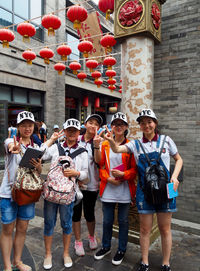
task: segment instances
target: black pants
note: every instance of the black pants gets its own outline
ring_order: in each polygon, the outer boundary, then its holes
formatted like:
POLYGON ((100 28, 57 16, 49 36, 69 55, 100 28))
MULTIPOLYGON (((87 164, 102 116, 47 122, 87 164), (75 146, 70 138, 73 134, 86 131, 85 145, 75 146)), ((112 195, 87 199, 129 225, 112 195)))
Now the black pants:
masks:
POLYGON ((82 194, 83 192, 83 198, 80 202, 80 203, 75 206, 74 205, 73 213, 74 211, 72 221, 75 222, 79 222, 81 219, 82 212, 82 208, 83 206, 84 216, 87 222, 91 222, 95 221, 95 206, 98 194, 98 191, 84 191, 83 189, 82 194))

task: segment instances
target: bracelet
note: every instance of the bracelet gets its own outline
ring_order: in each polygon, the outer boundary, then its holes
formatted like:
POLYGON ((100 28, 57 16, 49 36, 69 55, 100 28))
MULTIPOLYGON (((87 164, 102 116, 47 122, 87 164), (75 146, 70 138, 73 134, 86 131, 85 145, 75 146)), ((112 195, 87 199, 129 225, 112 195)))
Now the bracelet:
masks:
POLYGON ((100 147, 94 147, 94 149, 100 149, 100 147))

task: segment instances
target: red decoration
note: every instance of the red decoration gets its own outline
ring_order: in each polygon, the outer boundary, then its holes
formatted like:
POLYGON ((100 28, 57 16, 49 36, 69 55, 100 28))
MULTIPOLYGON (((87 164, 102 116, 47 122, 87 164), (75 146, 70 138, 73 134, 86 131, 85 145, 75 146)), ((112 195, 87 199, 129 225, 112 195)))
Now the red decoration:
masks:
POLYGON ((81 27, 81 22, 85 21, 87 19, 88 13, 87 15, 87 11, 84 7, 77 5, 73 5, 75 6, 70 7, 67 12, 67 16, 70 21, 74 23, 74 29, 80 29, 81 27))
POLYGON ((152 15, 152 21, 154 26, 156 30, 158 30, 160 25, 161 21, 160 11, 159 8, 156 3, 153 3, 152 8, 151 17, 152 15))
POLYGON ((54 56, 54 52, 50 49, 47 47, 44 48, 39 51, 41 52, 39 52, 41 57, 44 58, 44 62, 45 64, 49 64, 51 62, 48 60, 54 56))
POLYGON ((114 79, 108 79, 107 82, 109 85, 113 85, 116 84, 116 80, 114 79))
POLYGON ((87 107, 88 107, 89 102, 88 101, 88 96, 84 96, 82 104, 82 106, 87 107))
POLYGON ((122 81, 122 79, 120 79, 120 84, 122 81))
POLYGON ((118 108, 118 103, 114 103, 113 106, 117 108, 118 108))
POLYGON ((143 7, 139 0, 133 0, 135 1, 131 1, 125 2, 125 3, 121 8, 119 12, 119 22, 125 27, 129 27, 137 23, 141 17, 143 9, 143 7))
POLYGON ((25 59, 26 59, 28 65, 32 65, 32 59, 33 61, 36 57, 36 54, 29 49, 27 50, 22 53, 22 57, 25 59))
POLYGON ((81 64, 77 62, 71 62, 69 66, 69 67, 73 72, 73 74, 77 75, 78 71, 77 73, 77 70, 81 69, 81 64))
POLYGON ((93 49, 93 45, 92 42, 88 41, 83 41, 81 42, 80 42, 78 46, 78 50, 84 54, 82 55, 86 58, 88 57, 88 53, 93 49))
POLYGON ((80 72, 80 74, 79 72, 77 76, 79 80, 80 78, 80 82, 84 82, 84 80, 87 76, 86 73, 82 72, 80 72))
POLYGON ((119 88, 122 89, 122 85, 121 84, 119 88))
POLYGON ((119 89, 119 93, 122 93, 122 89, 119 89))
POLYGON ((114 85, 109 85, 108 88, 112 91, 114 91, 116 88, 116 86, 114 85))
POLYGON ((30 37, 34 36, 36 34, 36 30, 34 26, 28 22, 22 22, 24 23, 20 23, 17 27, 17 32, 21 35, 23 36, 23 40, 24 42, 28 42, 30 41, 30 37))
POLYGON ((100 98, 98 97, 95 98, 94 106, 95 108, 99 108, 100 106, 100 98))
POLYGON ((7 47, 8 49, 9 45, 9 42, 13 41, 15 37, 14 33, 10 30, 8 29, 0 29, 0 39, 2 42, 2 44, 4 48, 7 47))
POLYGON ((112 52, 112 48, 116 43, 116 41, 113 35, 107 34, 105 36, 101 38, 100 42, 103 47, 105 47, 106 51, 106 53, 108 52, 112 52))
POLYGON ((104 65, 108 66, 108 71, 110 69, 111 71, 112 67, 113 66, 116 64, 116 59, 113 57, 106 57, 103 62, 103 66, 104 65))
POLYGON ((110 14, 112 14, 114 10, 114 0, 99 0, 98 6, 101 11, 105 13, 106 13, 106 19, 108 20, 110 18, 110 14))
POLYGON ((103 82, 103 81, 99 79, 95 81, 95 85, 96 84, 99 89, 100 87, 103 82))
POLYGON ((43 16, 42 21, 43 22, 41 22, 44 28, 48 29, 48 36, 51 35, 55 35, 55 31, 53 30, 57 30, 61 26, 61 22, 60 18, 53 14, 51 14, 43 16))
POLYGON ((94 71, 91 75, 94 79, 95 77, 95 81, 97 81, 99 77, 100 78, 101 77, 101 73, 98 71, 94 71))
POLYGON ((116 72, 113 70, 107 70, 105 74, 107 74, 105 75, 109 77, 109 79, 112 79, 115 75, 116 77, 116 72))
POLYGON ((90 69, 90 72, 93 72, 93 68, 94 69, 98 66, 98 62, 95 60, 88 60, 86 63, 86 67, 90 69))
POLYGON ((63 63, 58 63, 54 65, 54 69, 59 72, 57 73, 60 75, 62 75, 62 71, 64 71, 66 67, 63 63))
POLYGON ((71 54, 72 53, 72 49, 68 46, 64 44, 59 46, 58 45, 57 52, 60 56, 61 54, 61 58, 63 61, 67 61, 67 56, 71 54))

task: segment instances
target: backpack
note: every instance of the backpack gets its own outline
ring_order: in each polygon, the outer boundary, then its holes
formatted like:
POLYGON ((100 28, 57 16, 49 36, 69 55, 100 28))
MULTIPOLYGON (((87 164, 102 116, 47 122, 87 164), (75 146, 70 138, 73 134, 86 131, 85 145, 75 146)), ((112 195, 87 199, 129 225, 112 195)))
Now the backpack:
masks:
POLYGON ((168 175, 164 166, 160 164, 160 160, 164 145, 166 137, 167 136, 165 136, 157 159, 150 159, 148 155, 145 151, 143 146, 141 142, 137 140, 145 156, 148 163, 148 167, 145 167, 144 178, 144 186, 141 181, 141 176, 139 176, 139 183, 142 190, 144 194, 146 201, 150 204, 156 205, 163 204, 169 201, 167 195, 167 184, 169 181, 168 175))
POLYGON ((69 153, 66 157, 65 152, 61 145, 58 142, 57 147, 58 145, 59 156, 51 165, 50 171, 49 172, 47 176, 47 180, 44 185, 43 192, 43 198, 49 201, 59 204, 64 204, 68 205, 72 203, 74 200, 77 193, 78 188, 76 182, 76 178, 74 177, 65 177, 62 171, 66 168, 74 169, 75 167, 74 163, 72 159, 76 157, 79 154, 87 150, 83 149, 85 148, 80 148, 72 153, 72 154, 69 153))

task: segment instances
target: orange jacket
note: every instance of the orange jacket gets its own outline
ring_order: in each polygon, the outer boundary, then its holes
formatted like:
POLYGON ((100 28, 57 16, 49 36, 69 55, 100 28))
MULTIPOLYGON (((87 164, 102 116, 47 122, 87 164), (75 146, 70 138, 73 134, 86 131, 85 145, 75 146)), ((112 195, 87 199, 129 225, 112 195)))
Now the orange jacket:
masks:
MULTIPOLYGON (((122 153, 122 161, 124 165, 125 170, 124 173, 124 179, 128 181, 130 193, 131 195, 131 199, 135 199, 136 189, 135 180, 137 173, 137 169, 134 156, 133 154, 126 153, 122 153)), ((109 175, 110 169, 110 161, 109 157, 110 151, 110 146, 108 141, 104 141, 102 144, 101 155, 101 160, 99 164, 100 168, 99 173, 100 171, 100 196, 102 196, 107 183, 107 178, 111 176, 109 175)), ((129 142, 128 138, 127 140, 126 138, 126 143, 129 142)))

